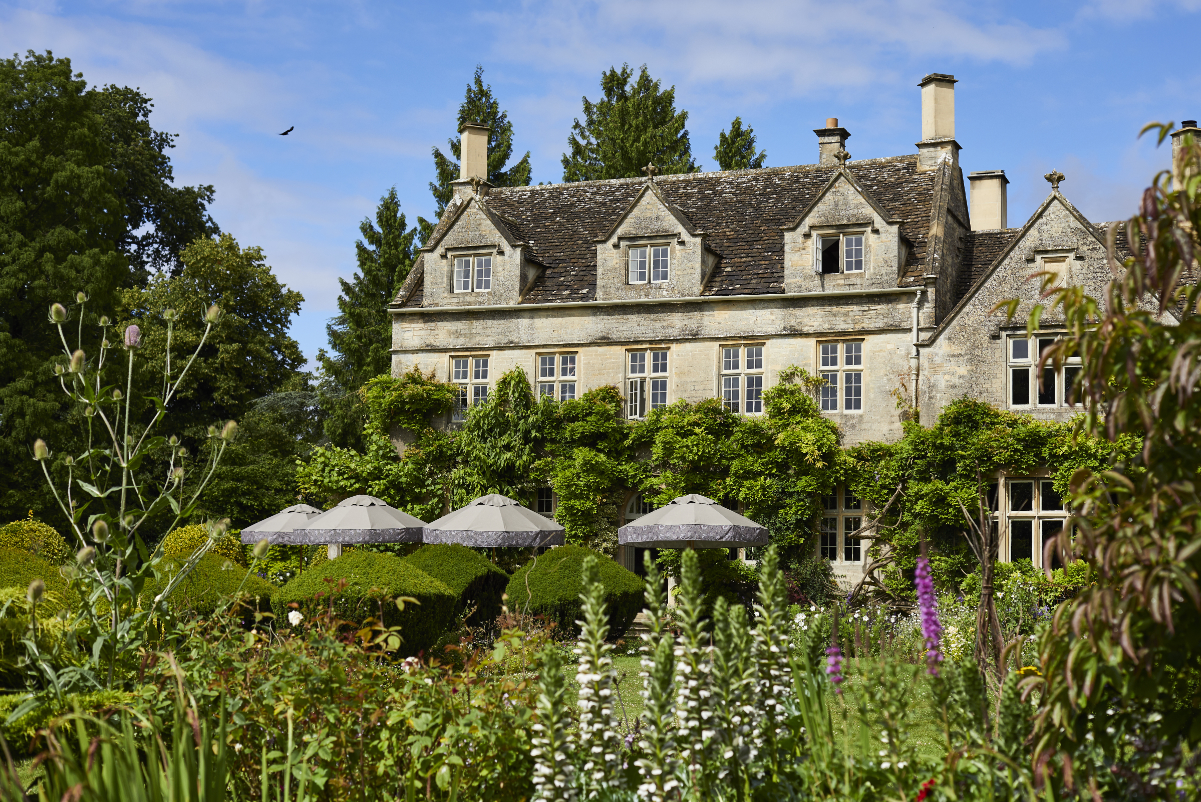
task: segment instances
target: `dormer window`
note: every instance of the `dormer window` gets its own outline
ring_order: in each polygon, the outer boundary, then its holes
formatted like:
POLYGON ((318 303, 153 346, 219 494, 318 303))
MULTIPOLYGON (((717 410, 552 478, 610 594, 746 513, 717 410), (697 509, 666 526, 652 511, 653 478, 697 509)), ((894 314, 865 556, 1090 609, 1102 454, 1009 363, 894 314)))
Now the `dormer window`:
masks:
POLYGON ((629 284, 636 284, 654 283, 666 283, 669 279, 669 246, 647 246, 629 248, 629 284))
POLYGON ((474 257, 457 257, 455 260, 454 293, 481 292, 487 292, 491 291, 492 265, 492 256, 476 256, 474 257))
POLYGON ((819 236, 819 250, 820 270, 822 274, 853 273, 864 272, 864 236, 860 234, 836 234, 819 236))

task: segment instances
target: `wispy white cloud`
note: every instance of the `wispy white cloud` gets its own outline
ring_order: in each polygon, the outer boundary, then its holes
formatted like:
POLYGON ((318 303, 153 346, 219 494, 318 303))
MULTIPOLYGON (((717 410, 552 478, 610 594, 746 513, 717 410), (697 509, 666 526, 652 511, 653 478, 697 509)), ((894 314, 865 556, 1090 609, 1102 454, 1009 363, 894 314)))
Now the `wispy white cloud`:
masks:
POLYGON ((1126 21, 1154 18, 1162 9, 1169 12, 1180 11, 1191 13, 1201 11, 1201 0, 1090 0, 1081 7, 1081 17, 1097 17, 1109 20, 1126 21))

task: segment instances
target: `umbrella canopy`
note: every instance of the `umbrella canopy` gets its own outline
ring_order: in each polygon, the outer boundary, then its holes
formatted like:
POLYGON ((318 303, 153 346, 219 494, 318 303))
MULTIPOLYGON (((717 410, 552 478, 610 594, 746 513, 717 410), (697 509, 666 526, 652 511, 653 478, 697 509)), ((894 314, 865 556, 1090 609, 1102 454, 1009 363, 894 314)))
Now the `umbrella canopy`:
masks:
POLYGON ((747 518, 723 507, 711 499, 697 494, 689 494, 675 499, 665 506, 649 513, 618 529, 619 544, 648 548, 723 548, 766 545, 769 540, 767 529, 747 518))
POLYGON ((281 535, 290 533, 299 528, 304 528, 313 517, 320 514, 321 510, 306 504, 298 504, 289 507, 276 514, 249 526, 241 530, 241 539, 243 543, 249 544, 256 543, 265 537, 270 544, 289 542, 277 539, 281 535))
POLYGON ((352 544, 365 543, 420 542, 424 522, 390 506, 380 499, 365 495, 358 495, 344 500, 333 508, 309 520, 306 526, 279 536, 279 543, 304 545, 319 544, 352 544))
POLYGON ((564 527, 524 507, 513 499, 497 494, 490 494, 476 499, 459 509, 427 525, 424 530, 424 543, 458 544, 473 547, 538 547, 564 545, 564 527))

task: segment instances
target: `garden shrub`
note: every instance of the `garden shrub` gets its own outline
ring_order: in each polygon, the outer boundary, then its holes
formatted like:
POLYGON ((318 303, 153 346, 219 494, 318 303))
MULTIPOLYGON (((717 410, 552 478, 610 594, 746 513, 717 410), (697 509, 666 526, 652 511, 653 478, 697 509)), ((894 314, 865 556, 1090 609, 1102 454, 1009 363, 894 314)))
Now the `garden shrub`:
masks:
POLYGON ((475 606, 476 611, 468 620, 472 625, 491 624, 501 613, 502 598, 509 581, 509 576, 475 551, 462 545, 442 544, 431 544, 422 546, 402 560, 439 580, 458 596, 455 612, 457 618, 469 607, 475 606))
MULTIPOLYGON (((166 601, 172 610, 179 614, 210 616, 241 587, 240 596, 257 609, 264 612, 271 612, 271 596, 278 589, 270 583, 254 574, 247 576, 247 569, 218 554, 209 553, 202 557, 192 570, 172 592, 166 601)), ((183 560, 178 558, 168 563, 168 570, 162 578, 148 583, 142 597, 143 604, 147 604, 162 590, 183 564, 183 560)))
POLYGON ((135 694, 112 690, 101 690, 92 692, 67 694, 59 702, 50 694, 43 694, 38 705, 15 721, 7 722, 8 717, 28 696, 24 693, 0 695, 0 731, 6 744, 15 757, 29 755, 38 731, 44 729, 54 719, 69 713, 78 712, 103 718, 106 711, 127 706, 135 700, 135 694))
MULTIPOLYGON (((27 598, 27 587, 0 587, 0 688, 26 688, 26 677, 20 666, 20 659, 27 654, 22 641, 31 637, 30 603, 27 598)), ((48 593, 38 606, 36 643, 39 651, 57 671, 67 664, 80 662, 81 652, 70 643, 63 640, 70 635, 73 624, 66 614, 61 600, 62 594, 48 593)), ((65 595, 74 596, 72 590, 65 595)), ((5 715, 0 714, 0 722, 5 715)))
POLYGON ((290 604, 294 604, 308 618, 331 608, 337 618, 359 624, 370 618, 379 618, 382 610, 384 626, 399 627, 403 643, 400 650, 401 654, 412 655, 429 649, 453 621, 456 595, 447 585, 414 566, 392 555, 357 550, 333 560, 317 563, 277 591, 272 601, 273 608, 283 615, 290 604), (392 600, 399 597, 416 598, 417 604, 407 603, 402 612, 392 600), (338 582, 344 578, 347 582, 345 588, 338 590, 338 582))
POLYGON ((65 607, 69 608, 74 607, 78 600, 78 595, 69 585, 60 572, 58 567, 24 549, 0 547, 0 588, 18 588, 23 598, 32 579, 39 578, 45 582, 46 595, 40 607, 50 616, 65 607))
MULTIPOLYGON (((209 531, 204 525, 194 524, 175 529, 168 533, 163 541, 162 547, 164 557, 177 560, 187 560, 205 543, 209 536, 209 531)), ((247 566, 245 550, 236 532, 229 532, 216 541, 208 553, 219 555, 241 566, 247 566)))
POLYGON ((15 521, 0 527, 0 548, 8 548, 24 550, 38 557, 52 565, 62 565, 68 563, 75 554, 61 535, 54 528, 43 522, 33 518, 31 511, 27 519, 15 521))
POLYGON ((523 566, 510 579, 507 590, 509 607, 514 612, 543 616, 556 624, 562 636, 578 635, 581 615, 582 565, 588 555, 596 555, 598 563, 598 579, 604 587, 607 607, 610 639, 622 636, 642 607, 644 587, 641 579, 612 560, 584 547, 568 545, 552 549, 523 566))

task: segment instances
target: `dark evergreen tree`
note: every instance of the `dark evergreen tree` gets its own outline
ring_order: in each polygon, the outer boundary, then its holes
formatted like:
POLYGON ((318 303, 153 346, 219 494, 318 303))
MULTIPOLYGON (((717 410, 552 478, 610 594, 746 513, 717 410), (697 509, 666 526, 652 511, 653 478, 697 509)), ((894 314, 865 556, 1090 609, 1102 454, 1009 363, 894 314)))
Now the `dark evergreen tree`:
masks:
MULTIPOLYGON (((467 84, 465 98, 458 111, 457 129, 470 122, 490 127, 488 150, 488 181, 496 187, 526 186, 530 184, 531 176, 530 155, 529 151, 515 164, 505 169, 513 152, 513 128, 506 111, 501 111, 489 85, 483 84, 483 66, 477 65, 472 83, 467 84)), ((429 183, 436 202, 436 218, 440 218, 452 195, 451 182, 459 178, 461 152, 460 139, 456 136, 447 141, 453 158, 448 157, 435 147, 433 153, 437 181, 429 183)), ((431 222, 418 218, 424 240, 433 226, 431 222)))
POLYGON ((594 103, 583 97, 584 122, 575 119, 569 139, 570 153, 562 156, 565 182, 642 176, 648 162, 653 163, 663 175, 692 172, 698 169, 692 157, 686 111, 677 112, 674 106, 674 87, 662 91, 658 80, 651 79, 644 64, 635 83, 629 83, 634 74, 627 63, 619 70, 612 68, 601 76, 603 97, 594 103))
POLYGON ((361 449, 365 417, 358 391, 369 379, 390 371, 391 322, 386 309, 413 266, 416 229, 408 228, 394 187, 380 201, 374 222, 365 218, 359 227, 364 239, 356 241, 358 271, 351 281, 340 280, 342 292, 338 299, 339 314, 326 325, 331 351, 319 350, 318 359, 322 373, 320 388, 321 402, 325 416, 324 433, 336 445, 361 449))
POLYGON ((752 168, 763 168, 766 155, 766 151, 760 151, 756 155, 756 139, 752 127, 744 128, 740 117, 735 117, 731 124, 728 134, 724 129, 719 135, 719 141, 715 148, 715 158, 721 170, 738 170, 752 168))

